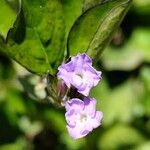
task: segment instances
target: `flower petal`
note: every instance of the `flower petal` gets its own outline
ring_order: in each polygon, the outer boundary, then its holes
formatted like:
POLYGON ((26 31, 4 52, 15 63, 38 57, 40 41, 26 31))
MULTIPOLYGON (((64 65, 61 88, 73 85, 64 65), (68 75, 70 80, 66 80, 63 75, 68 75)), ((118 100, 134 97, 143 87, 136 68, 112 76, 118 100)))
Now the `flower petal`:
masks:
POLYGON ((84 111, 88 112, 88 114, 92 117, 94 117, 96 112, 96 100, 93 98, 86 97, 84 98, 84 102, 85 108, 84 106, 84 111))
POLYGON ((101 121, 103 117, 103 113, 99 111, 96 111, 95 117, 92 119, 93 124, 93 128, 96 128, 101 125, 101 121))
POLYGON ((88 97, 85 97, 83 101, 79 99, 75 98, 68 101, 67 101, 66 105, 66 109, 67 111, 65 115, 66 119, 68 125, 67 126, 68 131, 72 138, 77 139, 85 136, 93 130, 93 129, 98 127, 99 126, 100 126, 103 115, 103 113, 99 111, 96 111, 96 100, 92 98, 88 97))
POLYGON ((66 111, 72 110, 73 109, 80 112, 81 111, 84 109, 84 102, 81 100, 77 98, 73 98, 73 99, 67 101, 65 105, 66 111))
POLYGON ((70 136, 74 139, 78 139, 83 137, 87 135, 88 134, 82 134, 78 128, 76 127, 74 128, 67 125, 67 129, 69 133, 70 136))
POLYGON ((65 115, 66 120, 68 125, 72 127, 75 127, 76 123, 76 114, 74 109, 67 111, 65 115))
POLYGON ((58 72, 57 74, 58 78, 63 79, 68 88, 70 88, 71 85, 75 87, 79 93, 83 94, 84 96, 88 96, 90 91, 92 87, 97 85, 101 78, 101 73, 102 72, 98 71, 92 67, 92 61, 89 56, 84 53, 83 54, 79 54, 76 56, 71 58, 71 59, 72 60, 65 64, 63 64, 58 68, 58 72))

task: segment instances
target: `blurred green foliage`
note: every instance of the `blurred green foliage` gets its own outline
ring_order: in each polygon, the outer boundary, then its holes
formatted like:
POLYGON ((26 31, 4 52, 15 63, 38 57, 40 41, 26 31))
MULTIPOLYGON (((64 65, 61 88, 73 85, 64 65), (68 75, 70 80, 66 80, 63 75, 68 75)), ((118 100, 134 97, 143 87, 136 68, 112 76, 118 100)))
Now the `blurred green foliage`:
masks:
MULTIPOLYGON (((104 115, 102 126, 94 130, 91 134, 84 138, 76 141, 72 140, 68 134, 66 128, 66 124, 64 114, 64 110, 55 107, 47 101, 43 100, 33 100, 24 90, 22 85, 19 80, 30 73, 17 64, 1 52, 0 53, 0 150, 46 150, 51 149, 78 150, 85 149, 94 150, 98 149, 105 150, 127 150, 131 149, 136 150, 150 150, 150 66, 149 68, 150 60, 150 19, 150 4, 149 0, 133 0, 133 4, 129 12, 123 21, 120 27, 114 36, 108 48, 106 48, 100 60, 96 65, 97 69, 103 71, 103 78, 98 86, 93 89, 91 96, 95 97, 97 100, 98 109, 103 111, 104 115)), ((16 17, 16 8, 13 0, 0 0, 0 6, 6 6, 1 8, 0 13, 0 34, 5 38, 9 27, 11 28, 16 17)), ((65 19, 66 25, 65 34, 67 35, 72 24, 82 11, 81 0, 77 1, 62 0, 63 4, 62 10, 67 17, 65 19)), ((43 41, 47 38, 47 31, 44 33, 40 33, 45 35, 43 41)), ((41 23, 38 31, 39 33, 42 26, 42 21, 41 23)), ((87 4, 91 1, 87 0, 84 4, 87 4)), ((32 39, 35 35, 30 33, 32 39)), ((0 44, 4 43, 0 39, 0 44)), ((55 49, 55 41, 53 47, 55 49)), ((58 16, 61 14, 58 11, 58 16)), ((25 1, 30 3, 32 1, 25 1)))

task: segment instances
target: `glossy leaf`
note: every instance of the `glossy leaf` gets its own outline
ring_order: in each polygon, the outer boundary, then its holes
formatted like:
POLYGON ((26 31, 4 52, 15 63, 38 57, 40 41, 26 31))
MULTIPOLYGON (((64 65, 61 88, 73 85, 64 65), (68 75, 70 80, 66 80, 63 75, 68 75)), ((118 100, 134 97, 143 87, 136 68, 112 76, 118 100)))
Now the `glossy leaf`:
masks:
POLYGON ((71 27, 77 18, 77 17, 81 15, 82 11, 82 6, 83 0, 78 0, 78 2, 75 0, 62 0, 61 3, 62 1, 63 16, 65 27, 65 45, 66 55, 67 59, 69 56, 69 52, 68 52, 66 47, 67 39, 69 32, 71 28, 71 27))
POLYGON ((64 28, 62 20, 62 14, 61 5, 59 1, 57 0, 56 1, 48 0, 42 1, 44 0, 35 0, 31 1, 29 0, 26 0, 22 1, 22 9, 19 14, 18 18, 14 25, 14 26, 10 31, 8 35, 5 48, 1 47, 0 49, 5 49, 5 52, 11 57, 22 65, 30 71, 37 74, 42 75, 50 71, 51 74, 53 74, 58 66, 62 60, 64 51, 64 28))
MULTIPOLYGON (((8 56, 9 56, 15 60, 30 71, 34 73, 41 74, 46 73, 46 72, 49 68, 48 60, 45 53, 43 45, 41 43, 39 38, 37 34, 33 29, 29 28, 27 28, 25 32, 26 36, 24 40, 20 42, 21 41, 16 41, 13 39, 17 37, 16 32, 14 33, 13 31, 15 30, 10 30, 7 41, 8 41, 6 47, 8 49, 5 49, 6 52, 8 56), (17 43, 18 42, 20 43, 17 43)), ((19 39, 19 36, 18 37, 19 39)))
POLYGON ((76 20, 79 15, 81 15, 82 11, 82 6, 83 0, 78 0, 78 2, 75 0, 62 0, 62 3, 63 13, 65 25, 66 35, 68 35, 68 33, 75 20, 76 20))
POLYGON ((98 5, 90 9, 89 9, 85 12, 77 19, 72 28, 68 37, 68 41, 67 45, 71 55, 75 55, 79 52, 84 52, 86 51, 88 55, 94 59, 94 58, 98 58, 102 51, 108 43, 110 40, 112 35, 122 20, 128 9, 131 1, 129 0, 113 0, 115 1, 107 2, 108 3, 98 5))

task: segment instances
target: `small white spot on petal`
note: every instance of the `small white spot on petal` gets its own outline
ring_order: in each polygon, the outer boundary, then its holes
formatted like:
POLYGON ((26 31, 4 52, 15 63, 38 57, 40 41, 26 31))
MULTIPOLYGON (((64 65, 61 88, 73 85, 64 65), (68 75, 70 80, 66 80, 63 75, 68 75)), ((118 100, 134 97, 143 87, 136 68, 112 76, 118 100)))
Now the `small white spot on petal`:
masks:
POLYGON ((80 86, 82 84, 83 80, 82 75, 80 74, 73 74, 73 78, 72 76, 73 81, 76 86, 80 86))

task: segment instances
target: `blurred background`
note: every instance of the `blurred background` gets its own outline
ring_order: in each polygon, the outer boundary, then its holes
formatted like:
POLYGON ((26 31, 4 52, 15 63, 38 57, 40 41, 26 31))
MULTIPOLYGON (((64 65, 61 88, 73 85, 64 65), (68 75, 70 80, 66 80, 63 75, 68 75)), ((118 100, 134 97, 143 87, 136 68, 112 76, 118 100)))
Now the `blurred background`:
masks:
MULTIPOLYGON (((48 150, 52 149, 57 150, 109 150, 150 150, 150 0, 133 0, 133 4, 130 10, 124 19, 120 27, 115 34, 110 44, 103 53, 100 60, 95 67, 103 72, 103 78, 98 86, 93 89, 91 96, 97 98, 97 109, 103 111, 104 115, 101 127, 96 129, 86 137, 76 141, 70 138, 67 132, 64 114, 64 110, 53 106, 49 101, 41 100, 45 93, 42 93, 43 85, 38 85, 35 89, 35 84, 40 83, 38 77, 32 75, 19 65, 5 55, 0 50, 0 150, 48 150)), ((15 13, 7 5, 6 8, 1 8, 0 13, 0 30, 2 35, 5 35, 7 27, 11 24, 15 13), (5 19, 6 24, 1 23, 5 19)), ((0 0, 0 4, 4 1, 0 0)))

